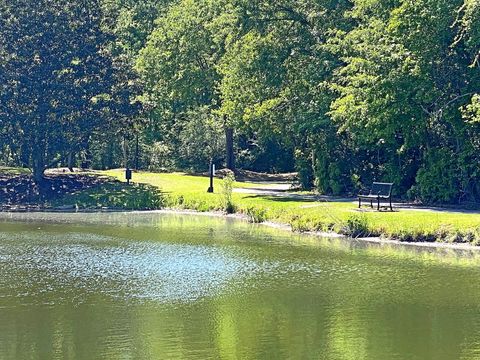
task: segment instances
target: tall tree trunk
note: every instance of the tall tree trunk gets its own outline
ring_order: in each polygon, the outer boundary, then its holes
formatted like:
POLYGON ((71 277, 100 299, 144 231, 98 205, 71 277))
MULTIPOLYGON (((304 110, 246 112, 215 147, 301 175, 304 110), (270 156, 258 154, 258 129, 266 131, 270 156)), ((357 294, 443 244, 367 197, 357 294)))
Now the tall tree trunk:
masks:
POLYGON ((125 136, 123 137, 122 146, 123 160, 123 164, 125 168, 128 168, 128 149, 127 140, 125 136))
POLYGON ((70 171, 70 172, 74 172, 74 165, 75 153, 72 151, 70 151, 68 155, 68 162, 67 166, 70 171))
POLYGON ((42 152, 37 149, 37 151, 34 151, 32 156, 33 158, 32 165, 33 177, 36 184, 39 185, 43 183, 44 181, 44 175, 45 167, 44 158, 42 152))
POLYGON ((235 172, 235 166, 234 145, 234 129, 230 127, 227 126, 225 129, 226 139, 226 167, 231 170, 235 172))
POLYGON ((137 132, 136 136, 135 151, 135 170, 139 171, 139 136, 137 132))

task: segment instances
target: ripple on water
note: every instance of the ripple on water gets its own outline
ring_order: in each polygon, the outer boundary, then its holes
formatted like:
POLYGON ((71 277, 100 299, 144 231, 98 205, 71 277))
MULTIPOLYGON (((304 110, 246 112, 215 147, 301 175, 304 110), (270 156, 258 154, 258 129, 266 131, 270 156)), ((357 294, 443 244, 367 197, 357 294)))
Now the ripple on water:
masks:
POLYGON ((39 230, 20 232, 0 232, 0 298, 16 297, 27 303, 57 304, 65 301, 80 303, 87 301, 95 303, 102 296, 118 299, 164 303, 196 301, 203 298, 221 295, 231 290, 238 293, 247 289, 281 289, 296 288, 317 289, 315 295, 334 296, 347 302, 353 299, 364 299, 366 295, 384 301, 396 302, 400 299, 410 298, 408 294, 428 291, 436 293, 442 290, 448 280, 436 281, 435 273, 422 266, 413 265, 395 266, 389 258, 375 260, 332 254, 327 251, 306 252, 301 249, 284 247, 267 256, 256 248, 232 244, 227 246, 214 242, 199 244, 186 242, 152 241, 139 241, 87 232, 76 232, 62 233, 39 230))
POLYGON ((137 242, 112 243, 112 239, 92 236, 86 243, 85 234, 70 234, 67 239, 49 239, 48 243, 36 241, 30 237, 27 242, 21 237, 0 246, 0 273, 4 274, 0 279, 0 287, 5 291, 18 297, 34 297, 39 294, 50 294, 56 299, 74 296, 78 297, 99 294, 126 299, 149 300, 164 302, 187 301, 194 301, 200 298, 217 294, 233 281, 237 282, 254 271, 255 265, 251 260, 231 253, 224 249, 211 246, 201 245, 137 242))

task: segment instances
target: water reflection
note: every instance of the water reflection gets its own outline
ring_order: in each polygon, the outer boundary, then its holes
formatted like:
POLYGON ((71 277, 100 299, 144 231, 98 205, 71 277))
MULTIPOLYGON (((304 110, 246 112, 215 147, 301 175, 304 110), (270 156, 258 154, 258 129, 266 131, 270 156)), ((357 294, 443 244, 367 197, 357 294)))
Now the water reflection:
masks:
POLYGON ((301 237, 236 221, 196 216, 182 216, 159 214, 16 214, 1 215, 0 226, 0 358, 5 359, 98 359, 154 359, 161 358, 202 359, 215 358, 416 359, 475 359, 479 356, 480 306, 479 266, 476 255, 452 253, 445 257, 434 251, 367 245, 349 241, 301 237))
POLYGON ((12 294, 17 293, 17 297, 29 297, 37 300, 40 294, 51 293, 56 296, 64 290, 83 289, 85 293, 101 293, 115 298, 152 300, 161 302, 178 301, 192 301, 219 293, 229 281, 240 281, 252 266, 246 259, 237 259, 217 250, 200 246, 157 245, 130 244, 123 247, 108 248, 88 247, 84 245, 29 246, 25 248, 25 252, 10 252, 0 245, 0 251, 4 254, 0 262, 0 271, 7 273, 7 269, 15 268, 15 273, 10 271, 10 276, 0 279, 0 287, 9 288, 12 294), (12 276, 21 282, 12 282, 12 276), (29 273, 33 276, 22 276, 29 273))

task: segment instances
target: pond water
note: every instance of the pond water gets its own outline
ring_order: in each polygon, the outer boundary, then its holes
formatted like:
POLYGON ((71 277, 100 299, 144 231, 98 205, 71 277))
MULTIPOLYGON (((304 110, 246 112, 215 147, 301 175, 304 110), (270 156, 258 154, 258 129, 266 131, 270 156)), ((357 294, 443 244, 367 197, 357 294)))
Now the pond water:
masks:
POLYGON ((110 214, 0 214, 0 359, 274 359, 480 359, 480 256, 473 253, 459 253, 449 250, 422 250, 302 236, 230 219, 190 215, 116 213, 110 214))

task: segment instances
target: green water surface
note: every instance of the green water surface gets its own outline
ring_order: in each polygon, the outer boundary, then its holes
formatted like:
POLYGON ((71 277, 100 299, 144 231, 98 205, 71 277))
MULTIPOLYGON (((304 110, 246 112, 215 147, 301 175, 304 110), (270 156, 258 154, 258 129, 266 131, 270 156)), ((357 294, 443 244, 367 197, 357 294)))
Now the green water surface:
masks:
POLYGON ((192 215, 146 214, 0 214, 0 359, 353 359, 480 359, 480 261, 475 252, 458 253, 451 250, 422 250, 362 243, 352 240, 331 240, 295 235, 235 220, 192 215))

